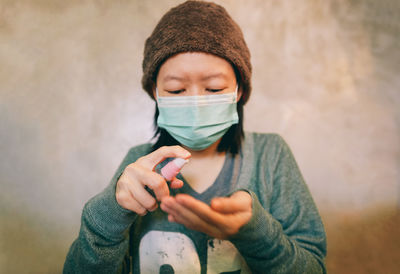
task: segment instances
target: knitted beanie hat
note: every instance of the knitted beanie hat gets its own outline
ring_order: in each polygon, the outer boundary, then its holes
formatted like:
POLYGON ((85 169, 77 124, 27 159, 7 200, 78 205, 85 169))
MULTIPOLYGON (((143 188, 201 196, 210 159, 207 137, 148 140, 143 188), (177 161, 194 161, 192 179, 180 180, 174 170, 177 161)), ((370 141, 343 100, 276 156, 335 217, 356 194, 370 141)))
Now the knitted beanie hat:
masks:
POLYGON ((168 11, 161 19, 155 28, 150 37, 146 40, 144 52, 142 85, 145 91, 154 99, 153 92, 153 88, 158 71, 163 62, 170 57, 176 54, 184 52, 203 52, 213 54, 223 58, 233 65, 239 74, 241 79, 239 79, 243 94, 240 100, 244 103, 248 100, 251 89, 251 72, 250 53, 243 36, 241 29, 231 18, 224 8, 214 3, 199 1, 187 1, 168 11))

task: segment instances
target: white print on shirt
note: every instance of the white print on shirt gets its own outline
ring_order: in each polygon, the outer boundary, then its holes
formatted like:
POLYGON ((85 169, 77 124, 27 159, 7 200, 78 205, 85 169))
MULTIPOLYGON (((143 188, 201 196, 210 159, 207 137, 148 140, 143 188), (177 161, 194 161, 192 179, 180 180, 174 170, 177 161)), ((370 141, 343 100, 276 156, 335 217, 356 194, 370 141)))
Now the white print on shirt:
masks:
POLYGON ((139 247, 140 273, 160 273, 160 268, 164 265, 170 265, 173 269, 175 274, 182 273, 200 273, 201 268, 199 259, 194 245, 190 238, 181 233, 156 231, 150 231, 142 238, 139 247))
MULTIPOLYGON (((199 258, 194 243, 189 237, 184 234, 176 232, 150 231, 142 238, 139 247, 140 273, 161 273, 162 269, 170 273, 180 274, 193 273, 201 273, 201 267, 199 258)), ((207 274, 228 273, 251 273, 243 258, 231 242, 222 240, 210 240, 208 243, 208 251, 207 274)))
POLYGON ((236 248, 231 242, 223 240, 214 239, 208 241, 208 248, 207 273, 231 273, 251 273, 251 272, 243 258, 236 248))

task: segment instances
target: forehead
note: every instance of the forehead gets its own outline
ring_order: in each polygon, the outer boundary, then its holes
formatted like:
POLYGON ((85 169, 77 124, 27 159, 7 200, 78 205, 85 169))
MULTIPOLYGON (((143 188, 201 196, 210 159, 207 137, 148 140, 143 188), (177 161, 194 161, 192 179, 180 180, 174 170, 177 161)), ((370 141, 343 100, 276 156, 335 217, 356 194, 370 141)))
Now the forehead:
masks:
POLYGON ((160 67, 157 77, 157 81, 179 80, 181 78, 202 78, 202 80, 206 80, 214 78, 219 78, 228 80, 235 77, 234 69, 230 63, 224 59, 215 55, 199 52, 185 52, 173 56, 167 59, 160 67))

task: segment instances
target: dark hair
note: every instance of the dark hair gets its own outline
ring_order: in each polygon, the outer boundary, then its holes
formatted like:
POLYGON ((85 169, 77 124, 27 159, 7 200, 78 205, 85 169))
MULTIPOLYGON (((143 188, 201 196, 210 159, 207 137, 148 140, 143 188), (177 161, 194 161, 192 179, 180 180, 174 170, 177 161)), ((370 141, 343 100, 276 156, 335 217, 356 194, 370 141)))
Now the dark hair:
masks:
MULTIPOLYGON (((222 152, 229 152, 234 155, 240 151, 241 147, 242 139, 244 138, 243 121, 243 108, 244 102, 243 97, 237 102, 238 123, 231 126, 228 130, 223 136, 217 148, 217 151, 222 152)), ((155 99, 156 103, 154 121, 155 135, 154 133, 153 139, 157 139, 155 143, 153 144, 152 149, 155 150, 163 146, 180 145, 180 143, 171 136, 165 129, 158 127, 157 122, 158 117, 159 113, 157 105, 157 101, 155 99)), ((232 66, 234 70, 237 82, 240 87, 241 81, 241 76, 239 72, 233 64, 232 66)))

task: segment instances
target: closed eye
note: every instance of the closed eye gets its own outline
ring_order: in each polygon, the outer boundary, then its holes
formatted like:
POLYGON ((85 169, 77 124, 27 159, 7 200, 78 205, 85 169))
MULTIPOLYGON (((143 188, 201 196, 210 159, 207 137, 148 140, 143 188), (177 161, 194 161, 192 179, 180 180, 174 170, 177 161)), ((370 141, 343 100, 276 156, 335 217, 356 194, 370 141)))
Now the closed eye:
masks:
POLYGON ((218 92, 225 90, 223 89, 206 89, 207 91, 215 93, 218 92))
POLYGON ((179 94, 185 91, 185 89, 181 89, 179 90, 170 90, 172 91, 166 90, 166 91, 171 94, 179 94))

